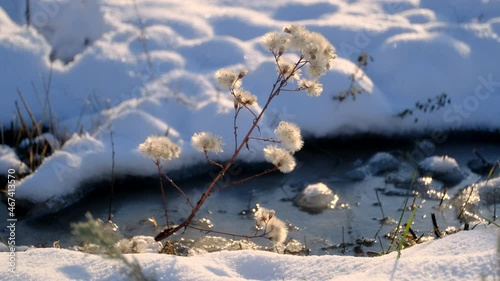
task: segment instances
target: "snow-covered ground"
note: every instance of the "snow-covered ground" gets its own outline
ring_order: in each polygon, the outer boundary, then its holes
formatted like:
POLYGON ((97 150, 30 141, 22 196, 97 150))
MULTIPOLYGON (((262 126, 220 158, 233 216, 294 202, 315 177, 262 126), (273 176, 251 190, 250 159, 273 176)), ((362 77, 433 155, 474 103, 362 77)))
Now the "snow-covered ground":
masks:
MULTIPOLYGON (((297 123, 306 136, 317 137, 368 132, 391 135, 434 130, 438 143, 441 129, 466 130, 471 129, 500 130, 500 71, 495 60, 500 54, 500 1, 432 0, 288 1, 234 0, 164 1, 158 0, 134 1, 108 0, 69 1, 42 0, 30 2, 30 29, 25 18, 25 1, 2 1, 0 5, 0 80, 1 87, 0 122, 4 128, 20 122, 14 104, 18 102, 25 118, 29 120, 18 93, 22 94, 35 117, 47 123, 50 115, 56 118, 58 138, 67 133, 71 138, 32 174, 17 183, 16 196, 49 210, 59 209, 77 199, 81 182, 110 178, 112 157, 111 132, 113 136, 117 174, 147 175, 155 173, 155 166, 138 152, 137 147, 148 135, 161 135, 168 131, 170 137, 181 146, 181 157, 164 165, 167 171, 184 171, 205 159, 188 144, 194 132, 209 131, 221 136, 227 148, 214 159, 227 159, 232 152, 233 126, 233 104, 229 95, 215 86, 212 73, 220 68, 248 68, 249 74, 244 79, 244 87, 259 97, 258 109, 267 98, 275 73, 272 57, 260 46, 260 37, 267 32, 281 30, 286 24, 298 23, 323 34, 338 49, 333 68, 322 79, 324 90, 320 98, 292 92, 280 95, 265 116, 260 132, 269 136, 281 119, 297 123), (332 99, 349 86, 349 76, 355 72, 357 58, 364 50, 373 58, 364 71, 358 72, 359 84, 365 91, 355 99, 339 102, 332 99), (425 103, 444 92, 452 101, 443 108, 425 113, 415 109, 415 102, 425 103), (414 110, 414 115, 401 119, 396 115, 406 109, 414 110)), ((393 256, 372 260, 335 257, 300 258, 276 256, 269 253, 216 253, 201 258, 208 264, 177 257, 164 257, 175 271, 170 271, 153 262, 158 256, 142 256, 146 268, 159 267, 167 276, 172 272, 190 280, 211 272, 213 280, 240 278, 261 279, 251 272, 273 273, 269 279, 279 279, 290 268, 317 269, 320 275, 310 275, 307 279, 335 278, 335 271, 372 277, 380 271, 380 279, 386 279, 392 267, 393 256), (308 267, 312 263, 324 263, 331 266, 308 267), (268 271, 253 270, 264 266, 268 271), (187 264, 196 264, 191 270, 187 264)), ((462 234, 408 250, 397 270, 398 274, 410 272, 408 279, 427 279, 455 277, 461 279, 482 274, 478 268, 466 274, 465 269, 497 263, 492 243, 494 230, 462 234), (449 246, 444 241, 468 241, 471 247, 449 246), (440 247, 433 260, 428 258, 432 247, 440 247)), ((49 250, 32 250, 19 254, 20 273, 49 276, 55 272, 65 278, 87 279, 87 274, 80 266, 60 266, 72 259, 80 260, 81 254, 49 250), (45 262, 43 273, 22 267, 23 259, 26 264, 45 262), (61 252, 73 256, 66 260, 61 252), (51 263, 51 255, 58 259, 51 263)), ((96 256, 82 262, 91 274, 112 275, 96 256)), ((9 148, 3 146, 0 150, 0 168, 19 161, 9 148)), ((253 144, 254 153, 244 152, 241 159, 252 161, 263 160, 259 144, 253 144)), ((241 131, 253 121, 251 114, 242 114, 239 119, 241 131)), ((300 270, 283 279, 301 279, 300 270)))
MULTIPOLYGON (((415 246, 402 252, 402 257, 398 260, 396 252, 379 258, 335 256, 313 256, 301 257, 258 251, 244 251, 221 252, 188 257, 183 257, 160 254, 145 254, 127 255, 129 259, 136 258, 142 267, 145 276, 157 280, 211 280, 215 281, 228 280, 234 281, 239 280, 496 280, 500 276, 499 265, 499 252, 492 244, 500 235, 498 228, 481 226, 475 231, 465 231, 434 241, 415 246)), ((8 273, 4 261, 0 275, 1 280, 127 280, 122 263, 94 255, 60 249, 31 249, 17 253, 16 275, 8 273)))

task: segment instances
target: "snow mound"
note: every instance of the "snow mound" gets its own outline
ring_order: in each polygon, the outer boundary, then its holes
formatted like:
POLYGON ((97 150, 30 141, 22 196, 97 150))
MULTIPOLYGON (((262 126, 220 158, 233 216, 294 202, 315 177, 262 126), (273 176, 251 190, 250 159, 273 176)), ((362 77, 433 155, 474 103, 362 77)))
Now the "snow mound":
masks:
POLYGON ((16 153, 13 149, 8 146, 4 145, 0 145, 0 170, 2 171, 2 175, 7 176, 7 171, 10 169, 14 169, 17 174, 24 174, 29 172, 29 168, 19 159, 16 153))
POLYGON ((500 178, 494 178, 496 179, 487 180, 479 183, 477 186, 482 203, 483 202, 488 205, 494 204, 498 204, 500 201, 500 178))
POLYGON ((330 208, 334 208, 339 199, 338 195, 334 194, 334 193, 325 183, 319 182, 320 183, 312 184, 308 185, 296 198, 294 202, 298 207, 309 212, 314 212, 312 213, 320 212, 325 209, 330 208))
POLYGON ((31 1, 17 1, 10 9, 12 18, 17 22, 21 24, 27 24, 27 18, 24 12, 27 11, 26 3, 30 3, 29 10, 30 15, 29 20, 30 26, 34 27, 47 41, 51 45, 52 49, 49 56, 50 60, 60 60, 65 63, 73 61, 75 56, 99 39, 106 29, 105 25, 104 16, 100 9, 100 5, 97 0, 78 1, 62 0, 55 1, 51 0, 31 1))
POLYGON ((454 158, 447 156, 432 156, 425 159, 419 163, 419 167, 421 171, 425 176, 429 176, 433 178, 441 181, 445 183, 453 186, 461 182, 465 177, 464 173, 461 170, 457 162, 454 158))
POLYGON ((379 152, 374 155, 369 159, 367 164, 371 173, 376 176, 381 175, 381 174, 398 170, 398 169, 402 163, 391 154, 386 152, 379 152))
MULTIPOLYGON (((498 274, 496 248, 493 241, 497 240, 500 234, 495 226, 478 226, 475 230, 462 232, 434 241, 417 245, 403 251, 399 260, 396 251, 380 257, 318 256, 302 257, 250 250, 219 252, 186 257, 150 253, 125 256, 137 259, 145 276, 154 279, 196 281, 200 280, 211 281, 229 280, 234 281, 259 280, 401 280, 493 280, 498 274)), ((0 280, 73 280, 77 279, 92 280, 128 280, 123 265, 117 261, 99 256, 61 249, 45 248, 38 248, 17 252, 17 262, 16 273, 12 274, 6 270, 0 270, 0 280)))

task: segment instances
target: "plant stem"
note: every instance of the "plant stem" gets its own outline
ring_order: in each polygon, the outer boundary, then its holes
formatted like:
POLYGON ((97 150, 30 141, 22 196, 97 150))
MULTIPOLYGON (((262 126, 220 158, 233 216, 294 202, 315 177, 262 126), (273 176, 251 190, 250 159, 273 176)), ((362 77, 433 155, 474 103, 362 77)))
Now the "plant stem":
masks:
POLYGON ((262 172, 246 178, 240 180, 234 181, 231 182, 221 187, 214 190, 215 191, 216 191, 230 187, 236 185, 241 184, 245 182, 253 179, 264 175, 278 170, 278 169, 275 165, 275 167, 266 170, 262 172))
POLYGON ((179 230, 188 227, 190 223, 194 218, 206 200, 211 194, 217 182, 219 182, 234 162, 241 151, 245 146, 255 128, 257 128, 258 124, 264 113, 268 108, 273 98, 279 95, 280 91, 286 84, 302 61, 302 57, 296 63, 294 71, 291 72, 289 76, 285 77, 280 73, 274 84, 267 101, 259 115, 254 120, 249 130, 231 158, 223 167, 207 188, 188 217, 181 223, 177 227, 170 228, 167 223, 167 229, 163 231, 155 237, 155 241, 160 241, 170 236, 179 230))
POLYGON ((158 169, 158 174, 160 185, 162 195, 164 211, 166 220, 166 222, 167 228, 169 224, 167 206, 166 197, 163 185, 163 182, 161 168, 160 161, 158 158, 155 162, 156 165, 158 169))
POLYGON ((164 174, 163 175, 171 184, 173 186, 184 196, 187 201, 187 202, 194 210, 194 207, 192 203, 189 198, 183 191, 168 175, 164 174))
POLYGON ((111 139, 112 155, 112 160, 111 179, 110 199, 109 202, 108 221, 111 222, 112 222, 112 205, 114 192, 115 178, 115 155, 114 144, 113 131, 111 131, 110 134, 111 139))

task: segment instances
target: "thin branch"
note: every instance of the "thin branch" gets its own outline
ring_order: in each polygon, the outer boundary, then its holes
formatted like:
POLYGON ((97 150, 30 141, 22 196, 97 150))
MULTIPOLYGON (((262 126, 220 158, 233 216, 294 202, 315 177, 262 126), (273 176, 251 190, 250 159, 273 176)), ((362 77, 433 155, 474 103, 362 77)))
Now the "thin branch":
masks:
POLYGON ((276 140, 268 138, 251 137, 248 138, 251 139, 258 140, 262 141, 276 143, 281 143, 281 141, 276 140))
POLYGON ((191 202, 189 198, 183 191, 169 176, 164 173, 163 174, 163 175, 170 183, 173 186, 184 196, 187 201, 187 203, 192 207, 190 208, 194 209, 194 205, 191 202))
POLYGON ((462 217, 463 213, 469 202, 470 198, 471 198, 474 191, 475 185, 472 185, 471 188, 470 192, 466 200, 463 205, 457 218, 458 219, 460 219, 462 217))
POLYGON ((17 91, 17 92, 26 110, 27 111, 32 123, 33 129, 35 132, 37 136, 41 135, 41 131, 40 131, 38 123, 37 123, 35 118, 22 93, 18 88, 17 91))
POLYGON ((146 56, 147 62, 148 70, 151 75, 155 74, 152 62, 151 57, 147 43, 147 38, 145 30, 145 26, 142 18, 140 15, 136 0, 132 0, 135 14, 139 23, 140 33, 139 39, 140 39, 142 46, 146 56))
POLYGON ((53 64, 51 60, 50 64, 49 73, 47 84, 45 81, 42 76, 42 83, 44 88, 45 94, 45 96, 44 113, 47 106, 49 113, 49 132, 54 135, 55 135, 54 128, 55 124, 54 124, 52 107, 51 104, 49 96, 51 87, 53 68, 53 64))
MULTIPOLYGON (((34 144, 33 143, 33 139, 31 134, 25 122, 18 104, 16 100, 15 102, 15 105, 19 118, 21 124, 21 128, 20 133, 24 130, 26 132, 30 145, 34 144)), ((18 144, 17 142, 16 146, 19 144, 20 136, 21 138, 20 134, 18 138, 18 144)))
POLYGON ((224 169, 224 166, 214 161, 209 158, 207 150, 204 150, 205 157, 208 163, 209 163, 216 166, 222 168, 220 169, 224 169))
POLYGON ((31 24, 31 9, 30 0, 26 0, 26 4, 25 15, 27 27, 28 29, 31 24))
POLYGON ((445 185, 444 189, 443 194, 440 200, 439 206, 441 207, 443 202, 444 202, 444 200, 447 194, 448 189, 445 185))
POLYGON ((380 196, 379 198, 378 191, 380 190, 376 189, 375 190, 375 191, 379 207, 381 211, 382 217, 384 220, 385 216, 384 212, 381 201, 380 200, 380 196))
POLYGON ((162 196, 164 211, 166 219, 166 223, 167 227, 169 225, 168 214, 167 206, 166 197, 163 185, 162 174, 161 170, 162 168, 160 164, 160 159, 156 159, 158 160, 155 160, 155 165, 157 166, 158 170, 158 174, 162 196))
MULTIPOLYGON (((234 137, 235 145, 234 150, 235 148, 235 154, 237 150, 238 138, 237 132, 238 128, 237 123, 237 118, 241 108, 237 105, 235 105, 235 111, 233 123, 234 129, 234 137)), ((234 96, 234 93, 233 94, 234 96)))
POLYGON ((193 229, 201 231, 205 233, 206 234, 212 233, 230 236, 233 237, 237 237, 246 239, 257 238, 266 237, 264 236, 268 234, 268 232, 264 231, 264 232, 260 234, 256 234, 260 232, 258 230, 255 235, 244 235, 231 233, 202 228, 190 225, 189 225, 186 227, 193 229))
POLYGON ((246 178, 240 180, 234 181, 233 181, 218 188, 214 190, 214 192, 219 190, 227 188, 232 186, 241 184, 248 181, 264 175, 278 170, 278 167, 275 166, 275 167, 266 170, 262 172, 246 178))
POLYGON ((109 201, 108 220, 110 222, 112 222, 112 207, 114 191, 115 179, 115 153, 114 142, 113 133, 112 129, 110 133, 112 152, 112 161, 111 178, 110 197, 109 201))

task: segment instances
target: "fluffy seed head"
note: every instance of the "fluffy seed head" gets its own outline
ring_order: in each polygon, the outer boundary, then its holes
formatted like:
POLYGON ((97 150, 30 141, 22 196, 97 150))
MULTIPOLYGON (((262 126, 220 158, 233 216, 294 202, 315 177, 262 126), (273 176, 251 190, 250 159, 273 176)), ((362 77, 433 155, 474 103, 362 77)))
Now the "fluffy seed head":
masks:
POLYGON ((213 135, 212 133, 208 132, 199 132, 201 133, 196 133, 192 136, 191 141, 192 146, 198 151, 201 152, 216 152, 214 153, 222 152, 222 142, 221 137, 213 135))
POLYGON ((149 136, 144 142, 139 145, 139 151, 145 155, 152 158, 156 160, 164 159, 165 160, 170 160, 174 158, 178 158, 180 154, 180 147, 171 141, 168 137, 164 136, 149 136))
POLYGON ((295 63, 289 60, 285 60, 282 59, 278 60, 277 70, 278 74, 280 74, 286 77, 290 76, 290 80, 299 79, 300 79, 300 77, 301 69, 295 69, 295 63))
POLYGON ((299 89, 305 89, 308 95, 311 96, 320 96, 323 90, 323 87, 321 83, 320 83, 316 80, 301 80, 298 85, 299 87, 299 89))
POLYGON ((291 172, 295 168, 296 164, 294 157, 287 150, 278 147, 274 145, 268 145, 263 149, 265 158, 266 160, 276 166, 283 173, 287 173, 291 172))
POLYGON ((284 243, 286 239, 288 232, 286 224, 275 216, 275 211, 260 207, 255 213, 255 218, 257 227, 263 230, 266 235, 275 245, 279 245, 284 243))
POLYGON ((294 24, 288 26, 283 29, 284 32, 289 34, 289 45, 290 49, 295 50, 302 50, 309 40, 310 31, 309 31, 305 28, 302 26, 294 24))
POLYGON ((246 91, 241 88, 238 88, 234 90, 235 104, 240 104, 248 106, 254 105, 257 101, 257 96, 256 96, 252 94, 248 91, 246 91))
POLYGON ((304 143, 302 139, 300 128, 296 124, 284 121, 281 121, 278 125, 274 132, 278 140, 280 140, 285 148, 291 152, 295 152, 301 149, 304 143))
POLYGON ((287 48, 289 40, 289 36, 285 34, 275 32, 271 32, 264 35, 261 42, 264 48, 268 49, 269 50, 276 55, 280 55, 284 53, 287 48))
POLYGON ((217 71, 216 72, 214 76, 216 82, 222 89, 227 90, 228 90, 234 87, 236 88, 241 86, 241 82, 240 75, 243 73, 225 69, 221 69, 217 71))
POLYGON ((310 65, 309 74, 316 79, 332 67, 333 61, 336 57, 335 53, 335 49, 324 36, 316 32, 312 32, 301 26, 297 25, 292 25, 285 27, 283 31, 289 35, 289 42, 288 44, 290 49, 300 51, 303 57, 310 65))

